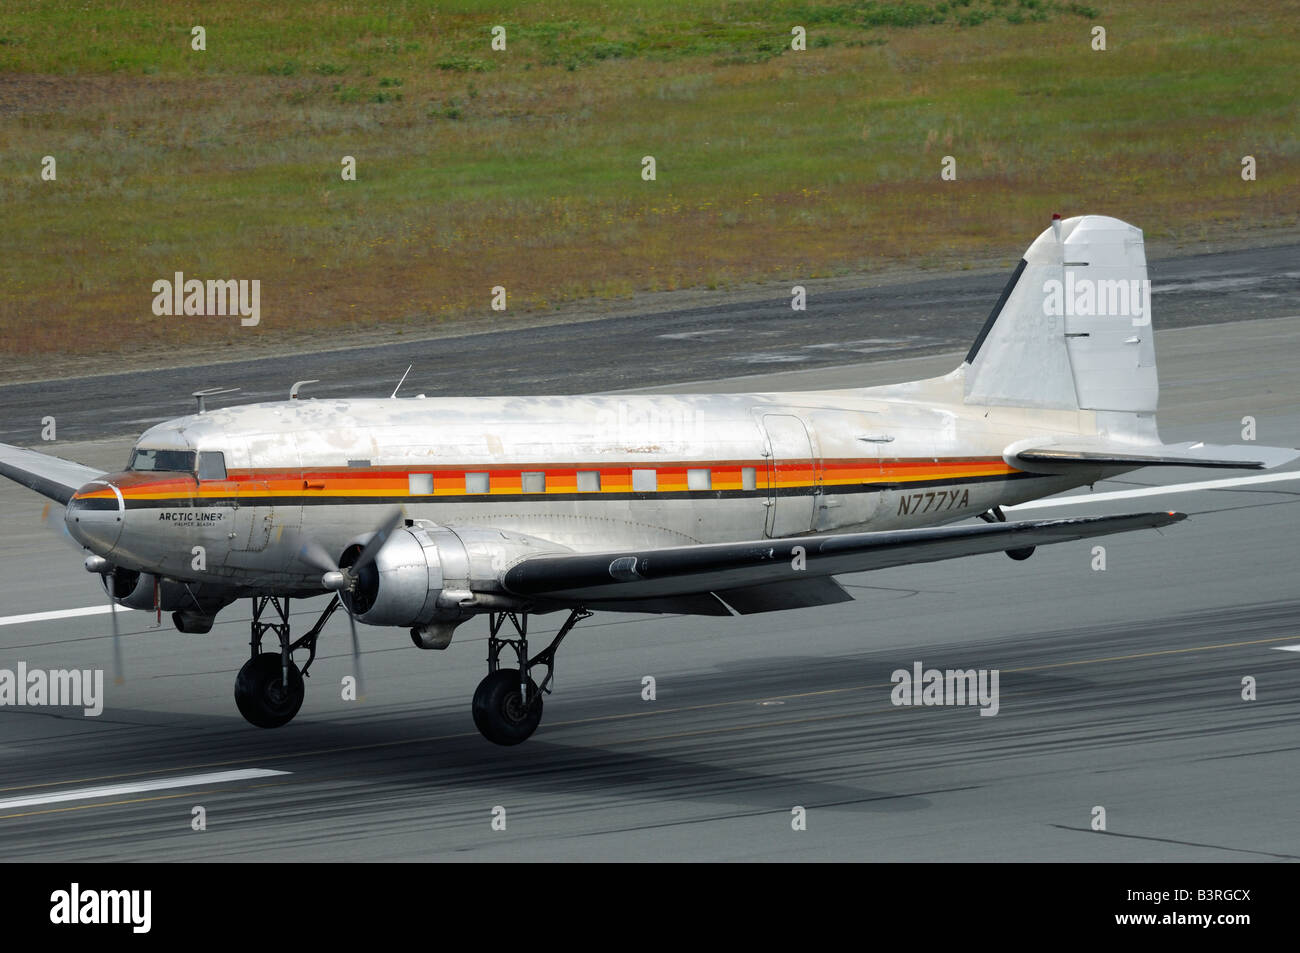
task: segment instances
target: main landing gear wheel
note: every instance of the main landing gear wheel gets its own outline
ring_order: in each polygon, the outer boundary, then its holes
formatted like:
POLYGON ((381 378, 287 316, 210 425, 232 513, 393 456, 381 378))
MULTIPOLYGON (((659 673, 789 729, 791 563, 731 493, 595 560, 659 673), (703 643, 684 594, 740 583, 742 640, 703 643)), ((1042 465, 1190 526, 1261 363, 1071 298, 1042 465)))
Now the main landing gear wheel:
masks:
POLYGON ((288 686, 284 684, 281 654, 268 652, 261 654, 245 663, 237 676, 234 693, 237 706, 244 718, 256 727, 267 728, 279 727, 292 719, 301 707, 305 696, 305 687, 299 668, 290 660, 288 667, 288 686))
POLYGON ((509 746, 519 744, 532 735, 540 722, 543 709, 542 695, 534 681, 528 678, 528 693, 529 701, 525 702, 521 690, 520 672, 516 669, 499 669, 484 677, 475 692, 472 705, 473 719, 478 730, 490 741, 498 745, 509 746))
POLYGON ((277 728, 291 721, 302 706, 305 694, 304 680, 315 658, 318 638, 326 623, 340 604, 340 597, 336 594, 307 634, 295 641, 290 640, 289 599, 272 596, 254 596, 249 658, 236 677, 234 694, 238 710, 249 723, 260 728, 277 728), (264 635, 274 634, 279 644, 279 652, 261 652, 261 645, 264 635), (309 654, 300 670, 293 660, 293 653, 304 650, 309 654), (263 615, 269 608, 273 614, 264 622, 263 615))
POLYGON ((533 734, 541 720, 544 694, 551 693, 556 654, 560 644, 576 623, 592 615, 588 610, 580 607, 571 610, 567 619, 549 645, 534 657, 529 657, 527 632, 528 612, 489 612, 488 674, 480 683, 474 695, 472 709, 475 725, 486 739, 498 745, 509 746, 521 743, 533 734), (512 650, 518 660, 518 669, 500 669, 499 656, 504 648, 512 650), (532 669, 538 665, 546 665, 546 673, 539 686, 532 678, 532 669), (508 620, 515 632, 515 638, 501 636, 501 630, 508 620))
MULTIPOLYGON (((997 522, 1006 522, 1006 516, 1000 506, 995 506, 988 511, 979 515, 980 519, 990 523, 997 522)), ((1012 559, 1018 561, 1026 560, 1034 554, 1036 547, 1023 547, 1005 550, 1006 554, 1012 559)))

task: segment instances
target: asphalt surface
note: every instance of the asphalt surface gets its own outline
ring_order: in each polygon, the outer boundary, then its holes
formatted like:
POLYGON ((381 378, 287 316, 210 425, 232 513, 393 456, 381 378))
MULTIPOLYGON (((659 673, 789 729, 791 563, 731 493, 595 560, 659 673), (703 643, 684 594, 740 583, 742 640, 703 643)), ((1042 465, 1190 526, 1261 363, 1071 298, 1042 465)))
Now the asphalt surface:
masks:
MULTIPOLYGON (((264 358, 189 368, 181 351, 170 369, 0 386, 0 442, 23 445, 39 443, 44 418, 54 416, 62 441, 139 433, 156 422, 193 412, 193 390, 237 386, 242 392, 213 402, 285 399, 295 380, 320 379, 302 393, 320 397, 390 395, 408 365, 413 365, 403 395, 563 394, 654 387, 688 381, 760 374, 783 368, 815 369, 875 360, 965 350, 975 338, 1010 274, 1006 273, 944 276, 849 290, 820 291, 811 282, 806 312, 792 312, 788 295, 743 303, 722 290, 713 306, 477 334, 307 354, 268 353, 264 358)), ((1149 265, 1156 325, 1164 329, 1293 314, 1300 296, 1300 244, 1154 260, 1149 265)))
MULTIPOLYGON (((1300 651, 1296 624, 1298 480, 1034 510, 1032 516, 1181 509, 1191 518, 1164 530, 1105 539, 1107 570, 1095 571, 1088 541, 1043 548, 1025 563, 995 555, 844 577, 857 602, 733 619, 598 615, 579 626, 561 649, 556 685, 538 734, 517 749, 495 748, 476 734, 468 701, 484 669, 486 623, 467 623, 445 653, 415 650, 404 631, 363 628, 366 700, 342 701, 340 682, 352 669, 345 619, 329 623, 298 719, 275 732, 250 728, 233 709, 232 680, 247 651, 247 605, 228 608, 208 636, 183 636, 144 613, 123 614, 126 684, 111 685, 111 632, 105 615, 0 625, 0 668, 105 668, 107 704, 99 718, 71 709, 0 707, 0 800, 256 767, 286 774, 0 809, 0 858, 7 860, 604 860, 1300 860, 1294 805, 1300 782, 1300 651), (894 707, 890 674, 920 661, 925 667, 998 669, 1001 710, 991 718, 970 707, 894 707), (1090 830, 1096 806, 1106 808, 1107 832, 1090 830), (206 809, 207 830, 190 829, 195 806, 206 809), (807 830, 792 830, 793 808, 806 808, 807 830), (1242 700, 1242 678, 1254 678, 1258 699, 1242 700), (656 700, 642 700, 644 677, 656 679, 656 700), (506 830, 491 827, 496 807, 505 808, 506 830)), ((1300 316, 1158 331, 1164 439, 1239 442, 1242 416, 1255 417, 1260 443, 1300 446, 1300 316)), ((95 605, 103 596, 75 553, 40 524, 41 499, 7 482, 0 489, 4 616, 95 605)), ((693 353, 675 380, 721 380, 726 390, 851 385, 922 377, 952 369, 960 353, 865 364, 790 370, 761 378, 730 379, 749 368, 693 353)), ((62 385, 80 428, 109 430, 157 410, 173 387, 150 376, 114 402, 111 380, 62 385)), ((1161 292, 1157 323, 1203 318, 1214 291, 1161 292)), ((1223 471, 1144 471, 1096 488, 1097 492, 1225 477, 1223 471)), ((117 465, 129 440, 56 444, 56 452, 95 465, 117 465)), ((573 390, 629 385, 627 352, 603 351, 606 369, 573 390)), ((1233 317, 1278 306, 1241 285, 1223 301, 1233 317)), ((812 339, 812 344, 893 334, 866 324, 812 339)), ((575 355, 519 350, 518 366, 575 360, 575 355)), ((324 600, 294 604, 297 632, 305 631, 324 600)), ((961 320, 977 328, 989 303, 982 293, 961 320)), ((462 367, 465 389, 498 391, 462 367)), ((551 615, 533 620, 537 637, 560 623, 551 615)), ((0 398, 8 428, 17 413, 7 390, 0 398)), ((701 314, 682 325, 704 331, 715 319, 701 314)), ((248 369, 279 382, 302 374, 248 369)))

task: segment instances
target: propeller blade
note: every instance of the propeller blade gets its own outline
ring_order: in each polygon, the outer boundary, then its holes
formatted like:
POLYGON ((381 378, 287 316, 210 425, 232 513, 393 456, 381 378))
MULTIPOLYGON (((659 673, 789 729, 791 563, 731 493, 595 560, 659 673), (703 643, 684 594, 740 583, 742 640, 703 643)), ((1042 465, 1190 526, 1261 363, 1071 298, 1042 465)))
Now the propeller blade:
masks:
POLYGON ((404 511, 399 508, 391 512, 366 544, 354 564, 348 567, 348 572, 354 576, 363 568, 375 559, 378 553, 391 537, 393 533, 403 524, 405 517, 404 511))
POLYGON ((387 516, 365 544, 356 561, 345 569, 341 569, 336 561, 316 539, 294 531, 283 533, 281 539, 293 547, 298 560, 323 572, 322 586, 343 596, 342 605, 348 616, 351 636, 354 673, 358 701, 364 700, 364 682, 359 638, 356 621, 346 596, 355 582, 360 571, 374 561, 383 547, 405 520, 405 512, 397 507, 387 516))
POLYGON ((295 550, 295 557, 302 562, 319 570, 323 573, 330 572, 336 572, 339 568, 337 562, 316 539, 296 532, 286 532, 281 538, 295 550))
POLYGON ((110 615, 113 637, 114 683, 117 685, 125 684, 119 624, 117 618, 117 609, 114 573, 110 572, 104 576, 109 599, 110 615))
POLYGON ((65 520, 66 508, 51 501, 46 503, 41 514, 41 519, 46 528, 56 535, 62 540, 80 552, 84 553, 84 547, 73 538, 67 528, 65 520))
POLYGON ((356 622, 350 610, 347 610, 346 603, 344 607, 347 612, 351 631, 354 673, 356 679, 357 701, 364 701, 365 695, 359 641, 356 622))

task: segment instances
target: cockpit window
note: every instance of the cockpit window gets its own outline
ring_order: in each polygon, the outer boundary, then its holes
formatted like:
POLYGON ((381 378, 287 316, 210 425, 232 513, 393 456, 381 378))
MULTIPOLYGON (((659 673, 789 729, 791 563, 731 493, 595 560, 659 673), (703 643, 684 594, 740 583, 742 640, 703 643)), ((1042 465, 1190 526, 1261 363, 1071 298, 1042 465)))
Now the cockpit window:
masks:
POLYGON ((214 451, 203 451, 198 454, 198 476, 200 480, 225 480, 227 476, 223 453, 214 451))
POLYGON ((147 472, 160 471, 194 473, 196 452, 188 451, 136 448, 133 452, 127 470, 138 472, 147 472))

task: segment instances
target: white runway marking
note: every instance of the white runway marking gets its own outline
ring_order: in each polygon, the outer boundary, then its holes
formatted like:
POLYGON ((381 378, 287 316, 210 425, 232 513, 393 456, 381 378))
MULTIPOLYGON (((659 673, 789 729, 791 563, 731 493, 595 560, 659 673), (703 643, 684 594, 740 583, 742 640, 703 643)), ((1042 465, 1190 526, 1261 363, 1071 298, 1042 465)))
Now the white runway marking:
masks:
MULTIPOLYGON (((108 614, 111 610, 107 604, 89 607, 49 611, 0 617, 0 626, 104 614, 108 614)), ((119 605, 117 612, 131 612, 136 611, 119 605)))
POLYGON ((1145 487, 1120 491, 1086 494, 1056 499, 1052 498, 1032 501, 1004 508, 1007 512, 1039 508, 1101 502, 1142 497, 1166 495, 1203 490, 1222 489, 1266 483, 1300 480, 1300 471, 1284 472, 1160 486, 1145 487))
POLYGON ((1272 647, 1275 649, 1273 650, 1296 652, 1300 652, 1300 645, 1291 645, 1289 646, 1272 647))
POLYGON ((267 769, 243 769, 229 771, 145 781, 40 794, 0 800, 0 810, 97 798, 106 798, 166 789, 214 784, 289 774, 290 772, 267 769))

